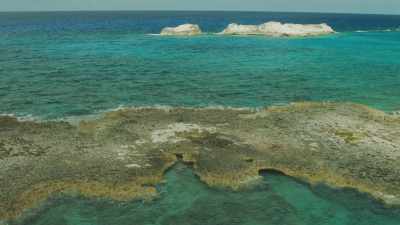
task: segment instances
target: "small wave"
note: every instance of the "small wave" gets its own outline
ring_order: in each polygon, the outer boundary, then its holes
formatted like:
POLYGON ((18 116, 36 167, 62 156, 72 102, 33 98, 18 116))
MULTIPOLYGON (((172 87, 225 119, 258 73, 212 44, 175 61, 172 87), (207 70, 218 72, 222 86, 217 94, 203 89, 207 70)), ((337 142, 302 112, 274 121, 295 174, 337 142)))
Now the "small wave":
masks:
MULTIPOLYGON (((276 102, 276 103, 260 106, 249 107, 237 106, 218 105, 218 104, 213 105, 187 106, 177 106, 157 104, 153 105, 143 105, 139 106, 131 105, 120 105, 116 107, 102 110, 98 110, 93 112, 89 114, 79 115, 65 116, 61 115, 55 118, 54 117, 50 118, 46 117, 46 115, 40 116, 30 114, 14 113, 0 113, 0 117, 2 116, 13 117, 20 121, 48 122, 51 121, 62 121, 70 123, 75 125, 80 123, 82 121, 90 121, 98 119, 109 113, 127 110, 131 111, 152 110, 161 110, 167 112, 179 109, 198 110, 218 110, 220 111, 227 110, 244 111, 259 112, 268 108, 280 107, 285 106, 289 106, 297 102, 276 102)), ((388 114, 400 116, 400 111, 386 111, 388 114)), ((330 101, 323 101, 327 103, 330 103, 330 101)))
POLYGON ((362 33, 375 32, 398 32, 400 31, 400 27, 398 28, 391 28, 385 29, 369 30, 357 30, 354 32, 358 33, 362 33))
MULTIPOLYGON (((208 110, 212 109, 219 110, 236 110, 240 111, 247 110, 258 110, 266 107, 238 107, 234 106, 216 105, 193 106, 174 106, 168 105, 156 104, 154 105, 133 106, 127 105, 119 105, 118 107, 99 111, 94 112, 96 113, 103 114, 103 113, 112 112, 123 110, 136 110, 155 109, 159 110, 170 111, 176 109, 182 109, 203 110, 208 110)), ((281 104, 276 104, 279 105, 283 105, 281 104)), ((284 104, 287 105, 289 104, 284 104)))
POLYGON ((8 113, 4 113, 0 114, 1 117, 18 117, 14 114, 8 113))
POLYGON ((399 116, 400 118, 400 110, 398 111, 393 111, 388 114, 390 114, 395 116, 399 116))
POLYGON ((15 118, 19 121, 21 122, 28 121, 43 121, 43 118, 36 116, 30 115, 32 114, 20 115, 12 113, 2 113, 1 112, 0 117, 11 117, 15 118))

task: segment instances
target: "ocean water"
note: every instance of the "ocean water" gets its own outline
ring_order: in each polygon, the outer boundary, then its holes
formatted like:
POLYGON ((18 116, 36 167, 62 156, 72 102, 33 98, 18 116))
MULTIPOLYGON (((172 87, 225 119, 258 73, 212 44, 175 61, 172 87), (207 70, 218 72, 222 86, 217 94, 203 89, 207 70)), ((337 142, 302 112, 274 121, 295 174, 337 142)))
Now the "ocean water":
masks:
MULTIPOLYGON (((11 114, 23 117, 30 116, 42 119, 54 119, 95 114, 122 106, 150 106, 159 105, 201 107, 209 106, 258 107, 301 101, 327 101, 360 103, 389 112, 400 111, 400 16, 284 13, 192 12, 42 12, 38 13, 0 13, 0 114, 11 114), (259 24, 270 20, 299 23, 329 23, 338 33, 333 35, 309 38, 277 38, 254 36, 219 36, 214 34, 232 22, 247 24, 259 24), (165 26, 173 26, 188 22, 199 24, 206 33, 197 37, 164 37, 155 35, 165 26)), ((311 187, 280 174, 267 173, 262 184, 255 189, 239 192, 234 192, 209 188, 198 180, 189 169, 178 166, 166 174, 166 184, 159 186, 161 197, 152 202, 112 202, 105 200, 64 197, 52 200, 41 212, 20 223, 24 225, 135 225, 141 224, 202 225, 255 225, 262 224, 299 225, 400 225, 400 210, 395 208, 386 208, 366 195, 352 190, 337 190, 323 186, 311 187)))
POLYGON ((257 107, 301 101, 323 101, 356 102, 387 111, 400 111, 400 16, 326 14, 274 13, 205 12, 57 12, 53 13, 0 13, 0 113, 49 119, 93 114, 121 106, 146 106, 159 105, 203 107, 212 106, 257 107), (212 34, 223 30, 228 23, 257 24, 271 20, 300 23, 328 23, 339 33, 324 37, 304 38, 232 37, 212 34), (187 22, 199 24, 207 34, 197 37, 165 37, 149 35, 159 33, 164 26, 173 26, 187 22))
POLYGON ((166 174, 166 183, 159 187, 160 197, 152 202, 141 202, 115 203, 104 200, 93 200, 73 198, 59 198, 54 200, 38 215, 25 220, 21 225, 139 225, 176 225, 180 224, 195 225, 334 225, 398 225, 400 221, 400 209, 387 209, 363 195, 352 190, 337 190, 324 186, 311 187, 285 176, 272 171, 263 173, 264 179, 259 185, 247 191, 235 192, 223 190, 212 189, 201 183, 191 170, 182 165, 177 165, 166 174))

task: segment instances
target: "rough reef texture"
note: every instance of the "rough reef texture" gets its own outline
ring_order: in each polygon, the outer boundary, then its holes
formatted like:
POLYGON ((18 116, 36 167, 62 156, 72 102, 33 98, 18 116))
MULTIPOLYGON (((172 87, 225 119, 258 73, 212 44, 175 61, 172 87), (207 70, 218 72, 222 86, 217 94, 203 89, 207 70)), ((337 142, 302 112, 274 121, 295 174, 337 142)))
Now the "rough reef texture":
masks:
POLYGON ((0 117, 0 222, 15 218, 26 210, 31 209, 55 194, 78 194, 83 196, 108 198, 118 200, 147 199, 158 195, 154 185, 162 181, 164 172, 179 159, 193 165, 193 169, 200 179, 211 186, 230 188, 237 190, 245 187, 257 179, 260 170, 273 169, 311 183, 323 182, 336 187, 351 187, 366 192, 388 204, 400 204, 400 117, 354 104, 316 103, 296 103, 288 106, 272 107, 256 110, 248 109, 140 108, 124 109, 107 113, 103 117, 73 125, 66 122, 23 122, 11 117, 0 117))
POLYGON ((227 28, 220 33, 224 35, 256 35, 279 36, 301 36, 299 37, 311 36, 324 35, 334 33, 334 31, 331 27, 324 23, 320 24, 297 24, 274 22, 269 22, 259 25, 241 25, 233 23, 234 24, 229 24, 227 28))
POLYGON ((194 24, 185 24, 175 27, 167 27, 163 29, 162 30, 160 34, 160 35, 173 36, 189 36, 200 35, 202 32, 199 26, 194 24))

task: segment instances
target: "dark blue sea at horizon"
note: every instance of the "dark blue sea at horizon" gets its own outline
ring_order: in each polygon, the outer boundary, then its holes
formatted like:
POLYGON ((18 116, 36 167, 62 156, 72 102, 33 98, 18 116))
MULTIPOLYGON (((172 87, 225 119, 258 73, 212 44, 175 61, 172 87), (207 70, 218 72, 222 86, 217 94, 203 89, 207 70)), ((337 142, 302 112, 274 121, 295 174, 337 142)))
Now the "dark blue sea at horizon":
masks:
MULTIPOLYGON (((12 114, 23 117, 30 116, 42 119, 55 119, 73 116, 86 116, 123 106, 152 106, 159 105, 201 107, 210 106, 243 107, 260 107, 302 101, 356 102, 389 112, 400 111, 400 16, 331 14, 241 12, 72 12, 0 13, 0 114, 12 114), (229 23, 258 24, 272 20, 297 23, 329 23, 338 33, 331 35, 308 38, 278 38, 255 36, 221 36, 213 34, 222 31, 229 23), (200 25, 205 34, 194 37, 165 37, 156 35, 164 26, 175 26, 184 23, 194 23, 200 25)), ((160 224, 181 225, 262 225, 400 225, 399 209, 386 207, 364 194, 351 190, 334 189, 324 186, 311 187, 280 174, 266 174, 262 183, 255 189, 239 192, 212 189, 203 184, 192 174, 191 170, 178 166, 166 174, 166 184, 159 187, 161 197, 149 203, 135 202, 122 203, 103 200, 92 200, 68 197, 54 200, 36 214, 16 224, 37 225, 140 225, 160 224)))

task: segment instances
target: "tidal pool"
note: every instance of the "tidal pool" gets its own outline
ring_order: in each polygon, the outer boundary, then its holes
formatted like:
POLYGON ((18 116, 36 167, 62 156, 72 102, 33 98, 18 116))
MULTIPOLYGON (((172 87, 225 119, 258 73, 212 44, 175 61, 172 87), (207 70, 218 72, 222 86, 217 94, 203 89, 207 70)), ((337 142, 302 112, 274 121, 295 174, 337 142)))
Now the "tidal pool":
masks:
POLYGON ((159 186, 160 197, 150 202, 114 202, 106 200, 85 199, 73 197, 64 197, 51 200, 39 213, 15 224, 28 225, 179 225, 232 225, 236 224, 245 225, 380 225, 400 225, 400 208, 388 208, 366 195, 353 190, 343 189, 334 189, 323 185, 311 186, 274 171, 265 171, 261 173, 263 178, 260 184, 246 191, 235 192, 221 189, 210 188, 199 180, 187 166, 178 164, 166 173, 165 183, 159 186))

